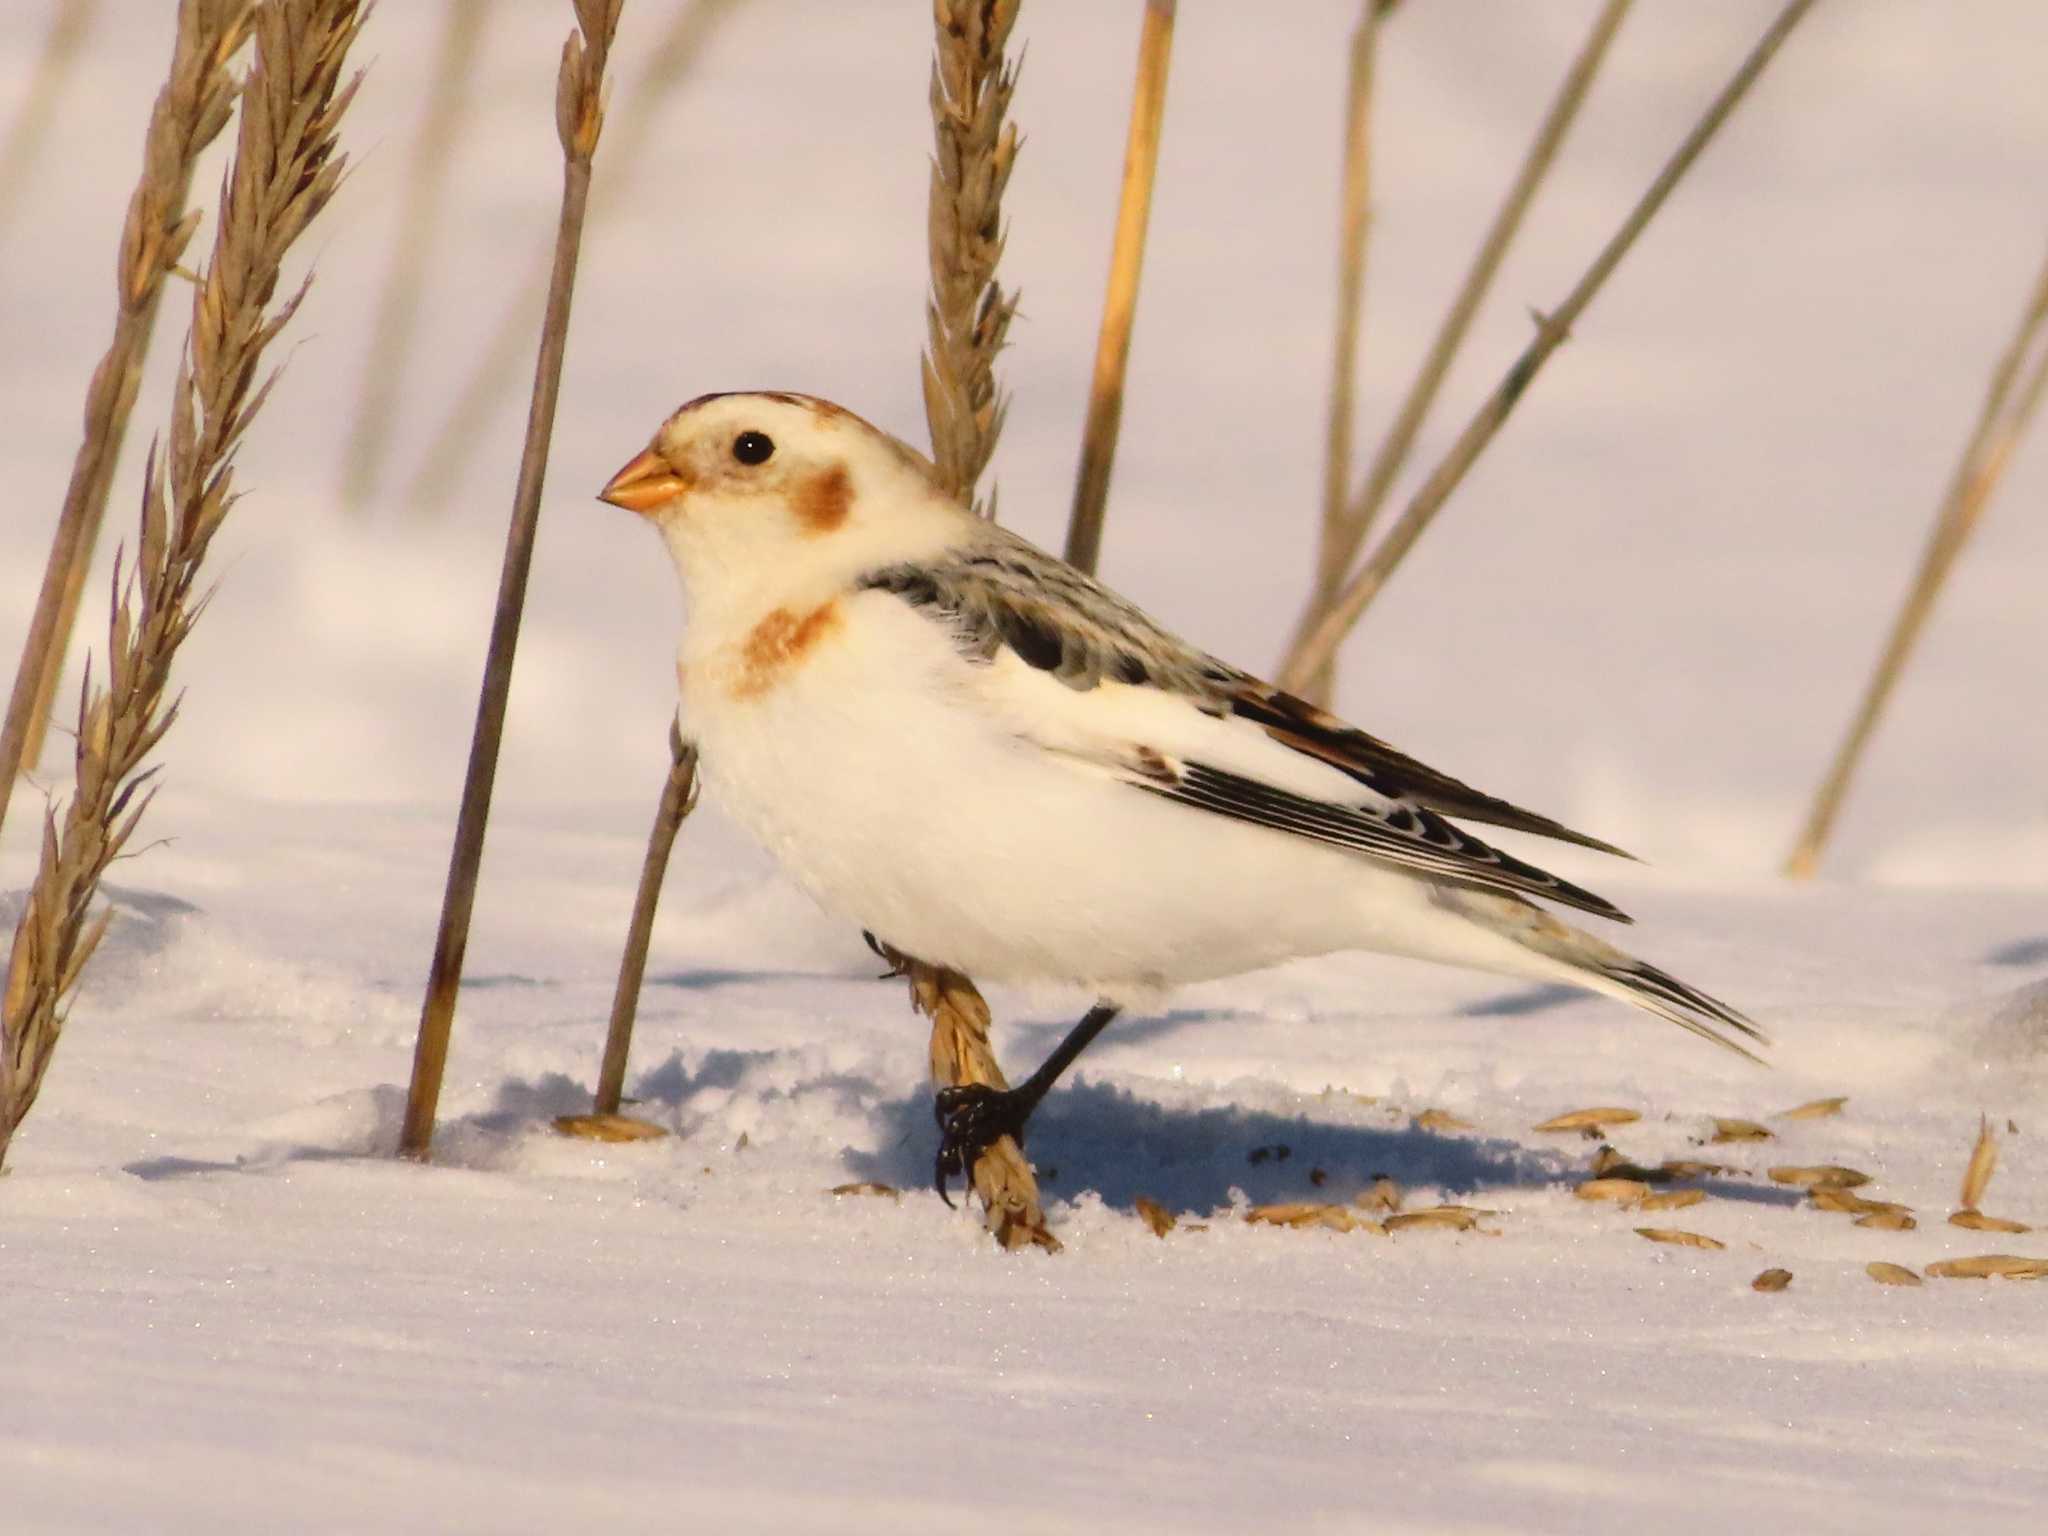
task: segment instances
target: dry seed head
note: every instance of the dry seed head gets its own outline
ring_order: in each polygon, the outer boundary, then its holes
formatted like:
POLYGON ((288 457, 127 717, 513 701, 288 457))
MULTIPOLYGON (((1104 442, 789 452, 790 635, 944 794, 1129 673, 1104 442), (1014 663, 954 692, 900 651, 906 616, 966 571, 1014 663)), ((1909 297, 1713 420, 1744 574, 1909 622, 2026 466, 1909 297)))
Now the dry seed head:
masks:
POLYGON ((1950 1225, 1966 1229, 1999 1232, 2009 1234, 2022 1234, 2032 1231, 2031 1226, 2011 1219, 1988 1216, 1974 1209, 1964 1209, 1952 1213, 1948 1219, 1950 1225))
POLYGON ((1768 1173, 1773 1182, 1810 1189, 1853 1189, 1869 1183, 1872 1177, 1860 1171, 1839 1165, 1825 1165, 1805 1166, 1783 1165, 1770 1168, 1768 1173))
POLYGON ((1887 1285, 1916 1287, 1922 1284, 1920 1277, 1912 1270, 1898 1264, 1882 1261, 1877 1261, 1866 1264, 1866 1273, 1876 1282, 1887 1285))
POLYGON ((1983 1278, 2034 1279, 2048 1278, 2048 1259, 1993 1254, 1943 1261, 1927 1265, 1927 1275, 1943 1278, 1983 1278))
POLYGON ((1709 1141, 1716 1144, 1756 1141, 1773 1139, 1774 1133, 1766 1127, 1754 1121, 1736 1118, 1714 1117, 1715 1130, 1709 1141))
POLYGON ((1632 1123, 1641 1119, 1640 1112, 1628 1108, 1594 1107, 1561 1114, 1536 1125, 1533 1129, 1538 1132, 1566 1132, 1595 1130, 1606 1126, 1632 1123))
POLYGON ((1980 1132, 1971 1154, 1962 1184, 1960 1206, 1966 1210, 1980 1207, 1997 1163, 1998 1145, 1987 1118, 1980 1118, 1980 1132))
POLYGON ((1756 1276, 1751 1283, 1751 1287, 1754 1291, 1768 1293, 1782 1292, 1788 1288, 1793 1278, 1791 1271, 1781 1268, 1771 1268, 1763 1271, 1756 1276))
POLYGON ((1648 1227, 1637 1227, 1637 1234, 1653 1242, 1711 1250, 1722 1250, 1726 1246, 1723 1242, 1705 1235, 1679 1229, 1648 1227))

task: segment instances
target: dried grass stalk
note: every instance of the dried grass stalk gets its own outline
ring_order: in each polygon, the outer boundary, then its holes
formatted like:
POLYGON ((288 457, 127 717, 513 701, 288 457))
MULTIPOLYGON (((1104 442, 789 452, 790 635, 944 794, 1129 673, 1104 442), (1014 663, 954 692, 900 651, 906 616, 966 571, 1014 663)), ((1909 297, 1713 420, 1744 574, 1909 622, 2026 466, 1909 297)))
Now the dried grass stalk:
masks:
MULTIPOLYGON (((388 275, 380 292, 360 391, 344 459, 343 500, 352 511, 362 512, 376 493, 388 451, 410 348, 418 327, 426 271, 447 202, 445 187, 471 101, 469 89, 484 32, 486 0, 446 0, 446 12, 421 125, 414 142, 400 202, 396 241, 388 275)), ((516 368, 508 364, 498 377, 516 378, 516 368)))
MULTIPOLYGON (((1340 478, 1333 463, 1326 474, 1323 528, 1315 592, 1303 618, 1300 635, 1305 636, 1333 600, 1378 515, 1505 256, 1582 103, 1632 0, 1608 0, 1561 84, 1488 231, 1482 239, 1463 282, 1378 449, 1359 494, 1347 503, 1348 465, 1340 478)), ((1304 684, 1304 696, 1327 706, 1334 683, 1334 659, 1331 655, 1304 684)), ((1346 435, 1349 429, 1351 376, 1342 373, 1346 435)), ((1336 431, 1337 390, 1333 387, 1332 434, 1336 431)))
POLYGON ((1302 690, 1339 645, 1496 434, 1548 358, 1568 337, 1573 325, 1808 10, 1814 0, 1790 0, 1688 134, 1621 225, 1556 310, 1538 318, 1538 333, 1470 421, 1369 557, 1294 650, 1280 674, 1281 687, 1302 690))
POLYGON ((670 761, 644 861, 617 980, 594 1106, 599 1115, 619 1114, 631 1039, 657 907, 673 846, 683 821, 695 807, 698 791, 696 747, 682 737, 679 725, 672 720, 669 733, 670 761))
MULTIPOLYGON (((480 346, 468 377, 459 389, 404 497, 417 511, 441 507, 465 481, 476 454, 489 435, 484 430, 520 375, 522 352, 533 318, 543 313, 550 271, 543 260, 520 287, 480 346)), ((701 56, 718 23, 736 7, 740 0, 694 0, 677 8, 666 32, 646 54, 643 67, 624 97, 615 121, 607 120, 607 178, 593 190, 590 219, 601 224, 618 205, 653 139, 658 114, 701 56)))
MULTIPOLYGON (((132 838, 150 799, 143 762, 175 720, 177 704, 166 700, 172 661, 205 604, 196 586, 207 549, 235 501, 233 455, 276 378, 259 374, 264 351, 291 318, 305 287, 273 304, 284 255, 334 193, 343 172, 337 128, 357 86, 341 72, 361 22, 359 0, 274 0, 254 12, 256 58, 243 89, 236 154, 225 182, 213 252, 197 284, 187 348, 174 389, 167 447, 151 456, 142 499, 139 545, 130 582, 116 572, 105 688, 83 688, 77 723, 75 790, 61 817, 47 813, 39 867, 15 936, 0 1012, 0 1159, 38 1091, 65 1018, 65 1005, 110 918, 88 916, 101 874, 132 838)), ((242 24, 237 13, 215 37, 226 40, 242 24)), ((163 239, 162 226, 144 226, 143 237, 163 239)), ((179 221, 174 244, 189 233, 189 221, 179 221)), ((124 258, 123 272, 138 271, 141 263, 124 258)))
MULTIPOLYGON (((928 249, 932 287, 921 379, 935 466, 945 487, 968 503, 1000 433, 1004 411, 993 370, 1017 302, 994 281, 1003 241, 1000 202, 1020 142, 1006 115, 1017 76, 1004 51, 1019 10, 1019 0, 934 0, 935 52, 929 96, 935 139, 928 210, 928 249)), ((1008 1087, 987 1038, 991 1012, 970 979, 958 971, 902 956, 914 1006, 933 1020, 929 1057, 935 1082, 1008 1087)), ((1046 1228, 1035 1179, 1017 1141, 1005 1135, 982 1152, 970 1174, 991 1230, 1004 1246, 1059 1247, 1046 1228)), ((984 510, 994 516, 993 495, 984 510)))
POLYGON ((577 29, 568 35, 561 54, 555 102, 556 124, 564 161, 564 183, 551 278, 499 589, 436 945, 424 1000, 399 1151, 424 1160, 430 1148, 481 859, 565 352, 577 263, 595 153, 604 121, 605 71, 623 0, 573 0, 577 29))
POLYGON ((1159 147, 1175 14, 1175 0, 1148 0, 1141 37, 1109 281, 1104 305, 1076 485, 1064 554, 1068 562, 1091 573, 1097 568, 1107 497, 1120 424, 1127 365, 1159 147))
POLYGON ((73 467, 37 602, 0 733, 0 825, 4 823, 15 778, 38 760, 46 720, 140 380, 164 279, 181 257, 200 217, 185 206, 196 159, 229 121, 237 88, 227 64, 248 35, 248 0, 181 0, 168 78, 154 104, 144 142, 142 175, 126 210, 116 268, 117 313, 114 335, 87 388, 83 439, 73 467))
POLYGON ((1948 576, 1995 491, 2048 386, 2048 268, 2045 264, 2024 307, 2018 326, 1995 367, 1982 408, 1940 504, 1921 564, 1849 727, 1816 794, 1805 823, 1786 862, 1785 873, 1796 878, 1808 878, 1815 872, 1853 775, 1948 576), (2030 368, 2026 358, 2039 347, 2030 368))

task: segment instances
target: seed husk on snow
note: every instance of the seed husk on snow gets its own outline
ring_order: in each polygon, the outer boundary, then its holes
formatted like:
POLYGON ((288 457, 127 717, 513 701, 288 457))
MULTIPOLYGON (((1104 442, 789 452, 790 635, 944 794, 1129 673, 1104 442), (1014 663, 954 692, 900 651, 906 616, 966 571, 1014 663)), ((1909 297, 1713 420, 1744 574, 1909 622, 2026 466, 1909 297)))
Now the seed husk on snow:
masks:
POLYGON ((1726 1165, 1699 1160, 1667 1159, 1653 1172, 1671 1180, 1678 1180, 1719 1176, 1729 1173, 1731 1169, 1726 1165))
POLYGON ((1246 1214, 1246 1222, 1299 1228, 1317 1226, 1348 1232, 1360 1227, 1373 1228, 1378 1224, 1357 1216, 1344 1206, 1317 1202, 1277 1202, 1251 1208, 1246 1214))
POLYGON ((835 1197, 862 1196, 885 1197, 900 1200, 902 1192, 895 1187, 879 1181, 855 1181, 832 1187, 828 1192, 835 1197))
POLYGON ((1650 1185, 1639 1180, 1619 1177, 1605 1177, 1589 1180, 1578 1185, 1573 1191, 1577 1198, 1590 1201, 1609 1201, 1626 1204, 1638 1203, 1650 1195, 1650 1185))
POLYGON ((1442 1205, 1409 1212, 1398 1213, 1388 1216, 1384 1223, 1386 1230, 1391 1232, 1416 1228, 1441 1228, 1460 1231, 1473 1229, 1481 1217, 1498 1213, 1487 1210, 1459 1205, 1442 1205))
POLYGON ((1398 1184, 1389 1176, 1380 1174, 1369 1188, 1359 1193, 1354 1200, 1355 1205, 1367 1210, 1392 1211, 1398 1210, 1403 1200, 1403 1192, 1398 1184))
POLYGON ((1948 1218, 1949 1224, 1966 1229, 2016 1234, 2026 1233, 2033 1230, 2030 1225, 2012 1219, 1989 1216, 1974 1209, 1963 1209, 1952 1213, 1948 1218))
POLYGON ((1980 1207, 1997 1162, 1998 1146, 1987 1118, 1980 1117, 1980 1132, 1969 1159, 1961 1189, 1960 1208, 1972 1210, 1980 1207))
POLYGON ((2048 1259, 1992 1254, 1936 1262, 1925 1267, 1927 1275, 1944 1278, 1992 1278, 2035 1279, 2048 1278, 2048 1259))
POLYGON ((1637 1227, 1637 1234, 1653 1242, 1719 1251, 1727 1246, 1719 1240, 1700 1234, 1680 1229, 1649 1227, 1637 1227))
POLYGON ((1856 1194, 1849 1190, 1822 1185, 1810 1189, 1810 1198, 1814 1207, 1821 1210, 1865 1216, 1883 1214, 1910 1215, 1910 1208, 1894 1202, 1874 1200, 1856 1194))
POLYGON ((1641 1119, 1640 1112, 1631 1109, 1614 1107, 1593 1107, 1561 1114, 1532 1127, 1536 1132, 1570 1132, 1594 1130, 1607 1126, 1632 1123, 1641 1119))
POLYGON ((1703 1202, 1707 1193, 1699 1189, 1683 1189, 1650 1194, 1639 1203, 1638 1209, 1645 1212, 1681 1209, 1703 1202))
POLYGON ((1859 1216, 1852 1223, 1859 1228, 1894 1231, 1909 1231, 1917 1228, 1917 1219, 1904 1210, 1879 1210, 1859 1216))
POLYGON ((1871 1176, 1858 1170, 1839 1165, 1822 1165, 1806 1166, 1782 1165, 1768 1169, 1769 1178, 1778 1183, 1810 1189, 1853 1189, 1871 1182, 1871 1176))
POLYGON ((1774 1133, 1766 1127, 1752 1120, 1722 1117, 1715 1117, 1713 1122, 1715 1129, 1709 1140, 1715 1144, 1756 1141, 1774 1139, 1774 1133))
POLYGON ((1789 1270, 1782 1268, 1769 1268, 1759 1273, 1751 1282, 1751 1289, 1760 1292, 1781 1292, 1788 1288, 1793 1277, 1789 1270))
POLYGON ((1922 1280, 1913 1270, 1897 1264, 1883 1261, 1874 1261, 1865 1265, 1866 1273, 1875 1281, 1881 1284, 1900 1286, 1921 1286, 1922 1280))
POLYGON ((557 1116, 552 1123, 556 1133, 567 1136, 610 1143, 618 1143, 661 1138, 669 1134, 666 1129, 647 1120, 621 1114, 578 1114, 557 1116))
POLYGON ((1799 1120, 1829 1117, 1839 1114, 1847 1102, 1847 1095, 1812 1100, 1779 1113, 1775 1118, 1783 1120, 1799 1120))
POLYGON ((1415 1127, 1432 1132, 1448 1132, 1475 1129, 1474 1124, 1440 1108, 1429 1108, 1417 1115, 1414 1121, 1415 1127))
POLYGON ((1176 1217, 1157 1201, 1149 1197, 1139 1195, 1134 1202, 1135 1212, 1156 1236, 1163 1239, 1176 1226, 1176 1217))

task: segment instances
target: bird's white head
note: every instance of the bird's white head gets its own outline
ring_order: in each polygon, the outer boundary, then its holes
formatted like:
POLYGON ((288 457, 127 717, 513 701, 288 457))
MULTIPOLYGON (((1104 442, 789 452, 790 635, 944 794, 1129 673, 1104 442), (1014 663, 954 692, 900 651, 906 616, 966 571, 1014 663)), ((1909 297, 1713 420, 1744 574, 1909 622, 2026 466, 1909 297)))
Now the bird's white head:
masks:
POLYGON ((600 499, 648 518, 662 532, 693 599, 803 580, 830 581, 861 570, 930 551, 957 536, 965 511, 937 490, 929 463, 902 443, 837 405, 813 397, 777 391, 704 395, 675 411, 656 433, 649 448, 623 467, 600 492, 600 499))

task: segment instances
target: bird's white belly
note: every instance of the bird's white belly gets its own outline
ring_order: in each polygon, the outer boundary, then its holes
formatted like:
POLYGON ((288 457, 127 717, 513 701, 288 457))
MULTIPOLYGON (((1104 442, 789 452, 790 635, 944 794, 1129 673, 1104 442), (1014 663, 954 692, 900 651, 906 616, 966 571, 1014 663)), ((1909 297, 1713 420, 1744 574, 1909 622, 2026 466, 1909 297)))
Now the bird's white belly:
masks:
POLYGON ((1012 735, 962 697, 965 665, 931 621, 879 593, 845 600, 846 620, 772 686, 744 698, 717 684, 715 665, 694 662, 686 680, 686 722, 699 741, 708 793, 757 837, 822 905, 905 952, 991 981, 1076 983, 1112 994, 1237 973, 1293 957, 1362 945, 1418 953, 1441 921, 1420 883, 1334 850, 1189 809, 1112 778, 1107 771, 1012 735))

